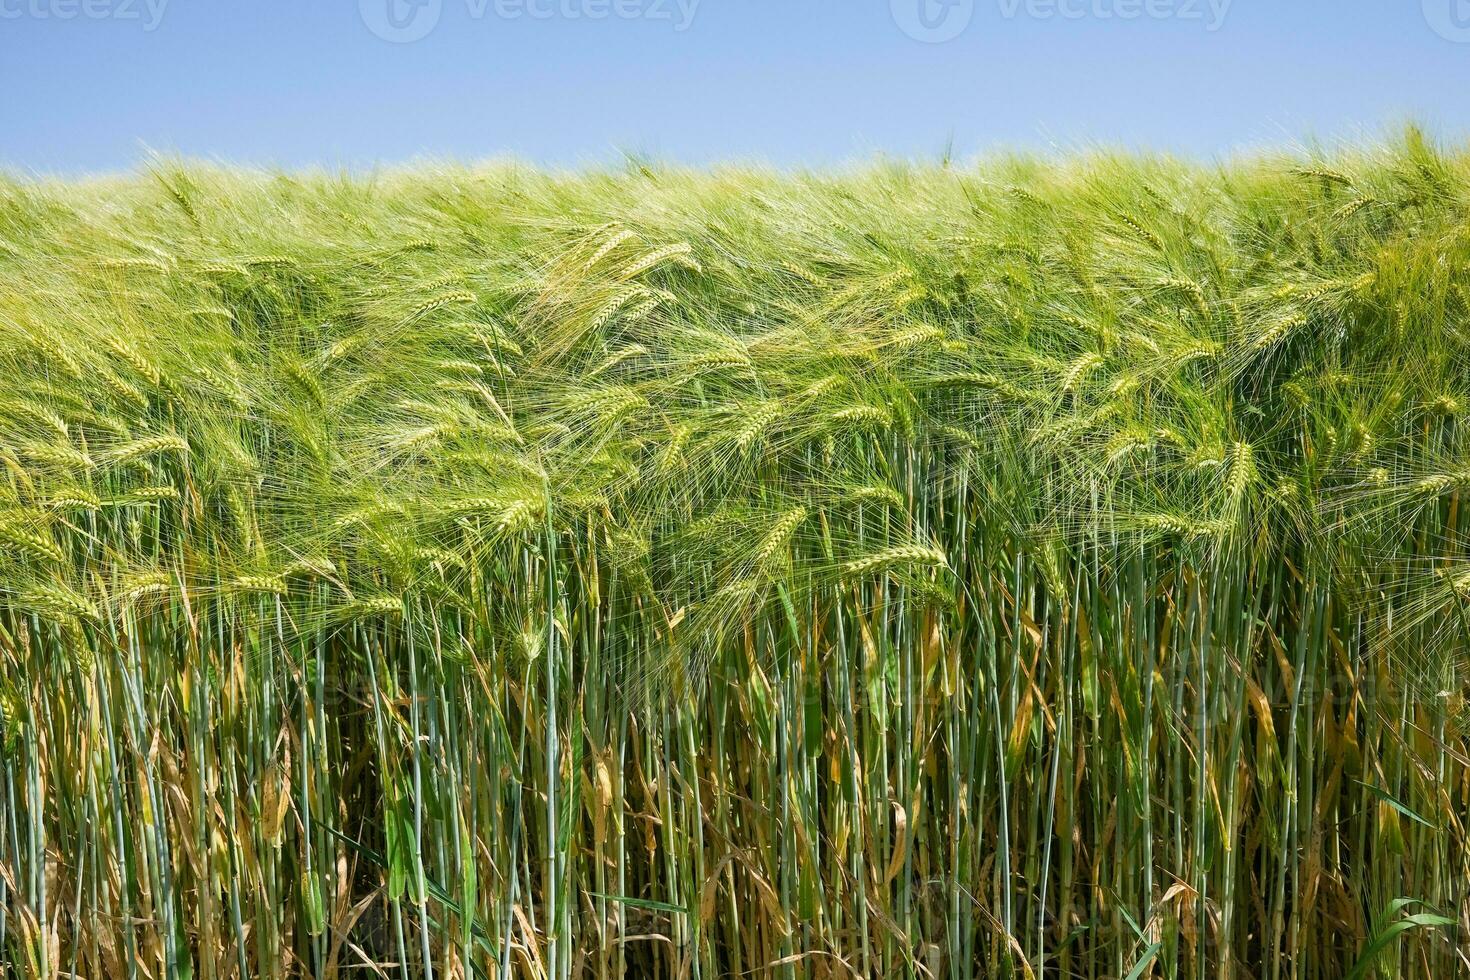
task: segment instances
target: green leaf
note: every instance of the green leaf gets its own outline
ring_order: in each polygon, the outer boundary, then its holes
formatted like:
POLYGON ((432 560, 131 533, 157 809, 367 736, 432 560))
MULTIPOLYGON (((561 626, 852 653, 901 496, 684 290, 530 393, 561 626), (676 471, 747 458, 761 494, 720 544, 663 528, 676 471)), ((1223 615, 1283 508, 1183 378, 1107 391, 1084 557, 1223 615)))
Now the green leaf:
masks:
POLYGON ((682 914, 687 914, 686 907, 653 900, 591 892, 590 896, 636 908, 682 914))
POLYGON ((1143 954, 1126 976, 1125 980, 1139 980, 1147 969, 1157 956, 1162 947, 1161 942, 1152 942, 1145 950, 1143 954))
MULTIPOLYGON (((1418 913, 1408 915, 1384 929, 1375 929, 1376 935, 1372 937, 1345 980, 1358 980, 1370 970, 1377 956, 1381 953, 1403 933, 1415 928, 1429 928, 1455 926, 1455 920, 1441 915, 1430 913, 1418 913)), ((1380 920, 1386 919, 1411 905, 1423 903, 1416 899, 1400 898, 1389 904, 1380 920)))
POLYGON ((406 801, 394 800, 385 813, 385 839, 387 852, 388 894, 391 899, 403 898, 413 864, 413 835, 412 824, 406 801))
POLYGON ((1361 780, 1355 780, 1358 782, 1382 801, 1404 816, 1430 829, 1439 830, 1437 826, 1415 812, 1387 792, 1386 790, 1361 780))

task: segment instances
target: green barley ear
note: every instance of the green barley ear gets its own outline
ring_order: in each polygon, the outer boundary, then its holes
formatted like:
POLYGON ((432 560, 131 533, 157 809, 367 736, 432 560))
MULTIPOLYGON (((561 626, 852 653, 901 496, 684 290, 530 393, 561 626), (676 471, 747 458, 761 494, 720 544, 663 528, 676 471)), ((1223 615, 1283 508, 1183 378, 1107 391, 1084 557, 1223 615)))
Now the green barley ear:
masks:
POLYGON ((1423 498, 1437 497, 1449 493, 1470 489, 1470 469, 1455 472, 1435 474, 1421 478, 1412 484, 1412 491, 1415 496, 1423 498))
POLYGON ((879 431, 891 428, 895 421, 893 415, 884 409, 874 406, 863 405, 841 409, 832 413, 830 417, 835 429, 850 431, 879 431))
POLYGON ((1044 200, 1025 188, 1018 185, 1011 185, 1006 188, 1007 192, 1020 201, 1033 207, 1042 208, 1047 206, 1044 200))
POLYGON ((735 445, 742 451, 748 451, 764 433, 780 416, 783 410, 782 405, 775 401, 770 401, 753 408, 745 413, 745 421, 733 432, 735 445))
POLYGON ((109 337, 106 341, 107 346, 137 374, 156 387, 162 382, 162 371, 150 361, 143 357, 134 347, 118 337, 109 337))
POLYGON ((1136 455, 1148 452, 1153 444, 1153 436, 1146 431, 1137 428, 1119 433, 1110 439, 1104 450, 1108 464, 1116 464, 1136 455))
POLYGON ((298 267, 299 263, 295 258, 284 254, 263 254, 243 257, 238 260, 239 264, 251 269, 292 269, 298 267))
POLYGON ((1280 344, 1310 321, 1306 314, 1290 314, 1276 318, 1260 330, 1250 342, 1250 349, 1255 352, 1263 351, 1280 344))
POLYGON ((287 596, 289 590, 285 575, 279 574, 243 574, 232 577, 221 585, 221 592, 225 595, 266 595, 287 596))
POLYGON ((20 590, 19 599, 22 606, 35 612, 45 618, 62 623, 68 623, 78 620, 95 622, 101 619, 101 612, 87 597, 65 585, 55 582, 43 582, 30 585, 20 590))
POLYGON ((151 402, 146 394, 111 370, 103 367, 97 373, 98 377, 110 391, 117 401, 121 402, 129 407, 145 411, 149 409, 151 402))
POLYGON ((405 322, 412 322, 420 320, 439 310, 458 305, 473 305, 477 300, 476 296, 471 292, 460 290, 436 296, 421 302, 410 309, 404 318, 405 322))
POLYGON ((605 258, 636 237, 632 231, 625 229, 618 229, 604 240, 591 254, 587 259, 584 266, 585 271, 591 271, 605 258))
POLYGON ((930 568, 949 569, 948 557, 938 549, 918 544, 911 544, 886 549, 847 561, 842 567, 844 575, 853 577, 870 575, 900 568, 930 568))
POLYGON ((176 487, 165 485, 150 485, 133 488, 118 496, 101 501, 103 507, 113 507, 137 504, 154 504, 166 501, 178 501, 182 496, 176 487))
POLYGON ((1151 247, 1154 251, 1162 253, 1166 251, 1163 241, 1140 220, 1135 216, 1126 212, 1119 212, 1115 217, 1119 223, 1141 241, 1151 247))
POLYGON ((1462 406, 1459 397, 1447 394, 1441 394, 1428 401, 1425 408, 1432 414, 1444 416, 1454 416, 1460 413, 1462 406))
POLYGON ((1251 445, 1245 442, 1237 442, 1232 446, 1228 465, 1227 484, 1227 496, 1233 506, 1237 506, 1254 484, 1258 477, 1254 451, 1251 445))
POLYGON ((595 333, 602 330, 614 317, 622 309, 634 301, 652 296, 646 288, 640 285, 631 285, 619 289, 612 294, 594 314, 589 323, 589 332, 595 333))
POLYGON ((56 543, 51 535, 31 530, 21 526, 0 522, 0 540, 24 555, 57 563, 66 561, 66 553, 56 543))
POLYGON ((1346 222, 1361 212, 1380 204, 1378 199, 1370 195, 1363 195, 1353 199, 1336 210, 1333 214, 1333 220, 1340 222, 1346 222))
POLYGON ((165 274, 171 271, 172 265, 164 259, 139 256, 123 256, 121 257, 111 257, 100 260, 98 264, 100 268, 111 271, 144 271, 165 274))
POLYGON ((633 279, 665 263, 672 263, 696 272, 703 272, 702 266, 692 255, 692 247, 689 243, 680 242, 652 250, 618 271, 621 279, 633 279))
POLYGON ((683 467, 687 462, 685 450, 694 431, 692 425, 680 424, 673 428, 657 453, 657 461, 654 467, 655 476, 665 477, 683 467))
POLYGON ((386 595, 360 596, 342 605, 336 609, 336 619, 347 622, 359 622, 401 618, 404 611, 404 602, 401 597, 386 595))
POLYGON ((1352 178, 1341 172, 1327 167, 1314 166, 1293 168, 1291 173, 1299 177, 1306 178, 1318 181, 1327 186, 1351 187, 1355 186, 1352 178))
POLYGON ((1209 304, 1204 290, 1195 280, 1182 278, 1161 279, 1157 285, 1159 289, 1172 292, 1184 296, 1198 313, 1204 315, 1209 313, 1209 304))
POLYGON ((48 509, 56 511, 72 511, 89 512, 101 510, 103 504, 102 500, 91 492, 81 488, 74 487, 54 494, 47 499, 45 505, 48 509))
POLYGON ((649 350, 641 344, 630 344, 612 353, 586 374, 586 378, 590 380, 608 372, 624 362, 645 357, 649 354, 649 350))
POLYGON ((845 491, 844 496, 847 500, 858 503, 864 503, 881 504, 896 509, 901 509, 905 507, 905 500, 899 492, 891 487, 879 485, 856 486, 845 491))
POLYGON ((1083 355, 1068 365, 1061 378, 1061 390, 1068 393, 1080 385, 1089 375, 1103 365, 1105 360, 1101 354, 1089 353, 1083 355))
POLYGON ((171 454, 183 456, 188 454, 188 443, 180 437, 169 435, 162 435, 137 440, 114 447, 102 458, 111 465, 121 465, 145 458, 171 454))
POLYGON ((774 559, 783 554, 795 532, 807 518, 809 512, 805 506, 798 506, 786 512, 776 519, 756 550, 753 563, 760 568, 766 568, 774 559))

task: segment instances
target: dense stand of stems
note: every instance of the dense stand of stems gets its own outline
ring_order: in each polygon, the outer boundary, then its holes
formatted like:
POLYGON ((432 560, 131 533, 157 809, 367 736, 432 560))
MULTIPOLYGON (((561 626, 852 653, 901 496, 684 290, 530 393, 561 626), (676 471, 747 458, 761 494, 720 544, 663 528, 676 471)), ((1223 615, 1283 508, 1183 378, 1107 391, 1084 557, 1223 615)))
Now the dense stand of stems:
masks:
POLYGON ((1414 132, 1387 149, 1203 167, 1139 158, 995 161, 975 168, 884 166, 832 177, 630 166, 626 173, 555 176, 508 166, 354 177, 259 175, 161 163, 141 177, 71 184, 0 181, 0 970, 7 977, 1001 977, 1446 977, 1470 974, 1470 730, 1464 701, 1470 565, 1460 493, 1470 487, 1470 158, 1436 151, 1414 132))

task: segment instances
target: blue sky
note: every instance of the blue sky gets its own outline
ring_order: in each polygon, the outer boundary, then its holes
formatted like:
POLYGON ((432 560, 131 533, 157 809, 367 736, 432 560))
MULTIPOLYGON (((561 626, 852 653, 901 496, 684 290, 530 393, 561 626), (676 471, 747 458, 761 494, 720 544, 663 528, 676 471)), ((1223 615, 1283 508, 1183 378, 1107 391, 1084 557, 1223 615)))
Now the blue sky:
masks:
POLYGON ((961 157, 999 148, 1073 147, 1103 143, 1211 157, 1264 144, 1381 134, 1415 118, 1447 140, 1464 141, 1470 125, 1470 0, 643 0, 0 0, 0 166, 27 172, 109 171, 133 167, 151 150, 229 161, 285 166, 368 166, 425 156, 470 159, 511 155, 555 166, 595 163, 627 151, 694 163, 733 159, 819 165, 874 156, 937 157, 950 142, 961 157))

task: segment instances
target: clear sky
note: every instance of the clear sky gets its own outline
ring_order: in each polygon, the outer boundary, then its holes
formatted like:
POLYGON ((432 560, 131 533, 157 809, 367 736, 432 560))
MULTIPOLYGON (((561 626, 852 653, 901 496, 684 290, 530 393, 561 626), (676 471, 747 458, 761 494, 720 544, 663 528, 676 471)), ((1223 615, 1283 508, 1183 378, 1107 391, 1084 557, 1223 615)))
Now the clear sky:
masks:
POLYGON ((133 167, 151 150, 226 161, 285 166, 367 166, 424 156, 476 159, 510 154, 552 166, 612 160, 625 151, 692 163, 732 158, 815 166, 876 155, 937 158, 949 143, 960 158, 993 149, 1114 144, 1211 157, 1258 145, 1384 133, 1413 118, 1456 143, 1470 133, 1470 0, 247 0, 0 0, 0 166, 25 172, 109 171, 133 167))

